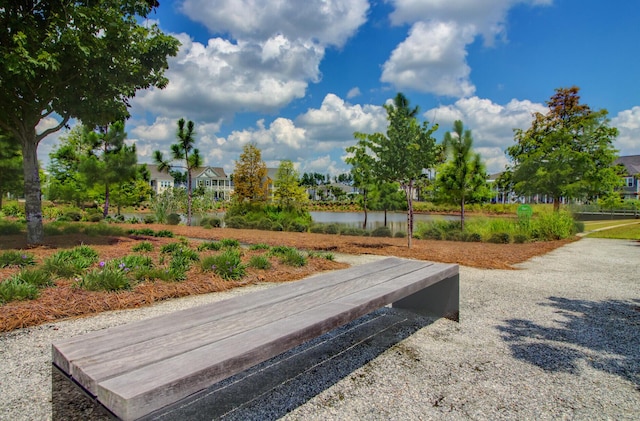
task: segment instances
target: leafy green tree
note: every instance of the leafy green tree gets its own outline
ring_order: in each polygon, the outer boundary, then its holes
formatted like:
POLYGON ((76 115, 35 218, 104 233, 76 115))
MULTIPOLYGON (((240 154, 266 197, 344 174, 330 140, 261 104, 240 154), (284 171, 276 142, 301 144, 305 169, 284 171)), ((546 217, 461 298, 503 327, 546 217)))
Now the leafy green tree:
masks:
POLYGON ((239 204, 246 202, 253 204, 261 204, 267 201, 267 167, 261 157, 261 151, 253 144, 248 144, 243 147, 243 151, 238 161, 236 161, 233 176, 234 189, 233 198, 239 204))
POLYGON ((484 201, 491 197, 491 192, 486 181, 487 175, 479 154, 472 152, 473 141, 471 131, 464 129, 462 121, 456 120, 453 126, 453 132, 445 133, 443 143, 449 160, 441 168, 437 180, 439 194, 447 201, 460 205, 460 217, 461 229, 464 230, 465 214, 465 204, 470 201, 484 201))
POLYGON ((90 194, 88 184, 84 175, 80 173, 80 165, 81 159, 89 154, 88 145, 83 139, 85 127, 81 125, 76 125, 69 133, 60 137, 60 142, 52 151, 49 155, 50 160, 47 170, 49 174, 49 180, 47 184, 47 196, 49 200, 75 203, 79 207, 89 200, 90 194))
POLYGON ((530 129, 514 131, 516 144, 507 149, 507 153, 513 161, 512 171, 515 191, 519 194, 528 195, 543 194, 552 197, 554 202, 554 210, 559 211, 561 198, 593 198, 607 195, 619 185, 620 181, 612 164, 617 156, 612 144, 617 135, 617 129, 608 126, 607 111, 603 109, 594 112, 588 105, 580 103, 579 88, 574 86, 570 88, 558 88, 547 103, 549 110, 547 114, 536 113, 530 129))
POLYGON ((103 217, 107 216, 109 212, 111 191, 112 186, 121 186, 127 182, 135 180, 137 173, 137 158, 135 145, 129 146, 124 143, 127 135, 124 129, 124 122, 120 121, 103 127, 98 132, 85 129, 84 137, 89 153, 81 159, 79 169, 84 174, 90 185, 100 185, 104 190, 104 198, 103 217))
POLYGON ((2 201, 4 196, 8 193, 18 195, 24 188, 24 183, 22 167, 22 156, 19 144, 8 136, 0 133, 0 211, 2 208, 2 201))
POLYGON ((91 127, 125 119, 128 115, 128 101, 138 90, 154 86, 161 88, 168 84, 163 72, 167 67, 167 56, 177 54, 179 44, 177 40, 161 32, 158 27, 140 19, 146 17, 158 3, 154 0, 81 0, 75 1, 31 0, 0 0, 0 129, 10 134, 22 148, 25 190, 27 229, 27 243, 32 244, 42 243, 44 235, 42 220, 41 185, 38 168, 37 147, 42 139, 66 126, 72 117, 91 127), (38 132, 37 127, 41 120, 51 116, 59 116, 57 125, 38 132))
POLYGON ((384 211, 384 226, 387 227, 387 215, 388 211, 398 210, 403 209, 406 204, 406 200, 402 191, 397 183, 392 183, 384 182, 375 186, 371 194, 371 209, 384 211))
POLYGON ((366 229, 368 217, 369 194, 372 189, 374 189, 376 181, 374 171, 374 159, 370 154, 367 142, 361 141, 355 145, 346 148, 346 152, 350 154, 344 161, 352 166, 351 173, 353 181, 353 185, 359 190, 359 194, 357 198, 358 203, 362 209, 364 214, 363 229, 366 229))
POLYGON ((154 192, 150 185, 150 173, 146 165, 137 165, 132 179, 126 180, 120 180, 114 187, 112 191, 112 198, 117 207, 117 214, 121 215, 121 208, 125 206, 136 206, 142 203, 150 200, 154 192))
POLYGON ((298 172, 294 167, 292 161, 288 160, 282 160, 276 173, 274 183, 274 199, 278 206, 285 210, 294 210, 303 208, 308 201, 308 198, 304 187, 300 185, 298 172))
POLYGON ((192 206, 192 192, 193 188, 192 177, 192 171, 203 165, 203 159, 198 149, 194 148, 195 140, 194 121, 188 121, 185 128, 185 121, 182 117, 178 122, 178 127, 177 134, 178 142, 171 145, 171 154, 172 160, 165 160, 161 151, 154 151, 154 161, 158 166, 158 171, 164 171, 169 172, 172 166, 170 161, 175 160, 183 161, 184 165, 180 166, 186 170, 187 196, 187 225, 191 226, 192 206))
POLYGON ((408 248, 410 248, 413 234, 413 199, 416 180, 421 176, 424 170, 431 167, 434 162, 435 139, 431 136, 437 129, 437 125, 430 126, 426 121, 421 124, 417 121, 418 107, 410 108, 408 100, 402 93, 398 93, 394 99, 393 103, 383 105, 387 112, 388 127, 386 135, 381 133, 366 134, 362 133, 355 133, 354 135, 362 145, 370 150, 374 159, 374 171, 376 178, 390 182, 398 182, 405 193, 407 204, 408 248))

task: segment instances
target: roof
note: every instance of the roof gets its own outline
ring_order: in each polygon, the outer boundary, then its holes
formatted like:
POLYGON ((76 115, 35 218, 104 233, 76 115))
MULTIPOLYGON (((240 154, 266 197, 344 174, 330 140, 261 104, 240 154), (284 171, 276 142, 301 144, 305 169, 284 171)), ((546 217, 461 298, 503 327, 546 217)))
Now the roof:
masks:
POLYGON ((172 175, 170 175, 167 171, 163 171, 161 173, 158 169, 158 165, 150 164, 145 164, 150 173, 150 180, 172 180, 174 179, 172 175))
POLYGON ((192 177, 195 178, 203 177, 210 178, 228 178, 222 167, 213 167, 207 166, 205 167, 199 167, 192 169, 192 177))
POLYGON ((640 174, 640 155, 631 155, 629 156, 622 156, 618 158, 614 161, 614 165, 623 165, 626 170, 628 175, 635 175, 640 174))

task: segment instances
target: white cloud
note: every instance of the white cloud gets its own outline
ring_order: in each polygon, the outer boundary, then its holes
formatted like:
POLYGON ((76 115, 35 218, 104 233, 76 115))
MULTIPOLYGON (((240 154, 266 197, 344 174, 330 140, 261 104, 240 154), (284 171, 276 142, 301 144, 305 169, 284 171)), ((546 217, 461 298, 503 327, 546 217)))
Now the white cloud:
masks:
POLYGON ((466 63, 466 54, 465 46, 473 41, 474 33, 467 27, 461 27, 452 22, 418 22, 412 28, 407 39, 396 47, 390 58, 383 66, 381 81, 390 83, 399 89, 409 88, 438 95, 457 97, 469 96, 474 93, 475 89, 469 78, 471 68, 466 63))
POLYGON ((360 90, 358 87, 354 87, 349 90, 347 94, 347 99, 351 99, 353 98, 361 95, 361 91, 360 90))
POLYGON ((619 133, 614 145, 619 151, 619 155, 623 156, 628 155, 636 155, 640 154, 640 106, 634 106, 633 108, 619 112, 615 117, 611 119, 611 126, 617 128, 619 133))
POLYGON ((552 0, 417 0, 390 0, 395 9, 389 17, 394 25, 412 24, 408 37, 398 45, 384 65, 381 81, 390 83, 400 89, 408 88, 443 96, 462 97, 473 95, 475 87, 470 79, 470 69, 466 61, 467 48, 478 36, 482 36, 486 45, 493 45, 496 39, 506 40, 505 22, 509 9, 516 4, 523 3, 534 5, 542 5, 551 4, 552 0))
POLYGON ((185 0, 180 8, 190 19, 203 24, 213 33, 229 33, 234 39, 253 40, 266 40, 280 34, 285 38, 293 40, 299 39, 314 40, 322 45, 342 46, 366 20, 369 4, 367 0, 353 0, 346 2, 339 0, 308 0, 303 2, 297 1, 267 0, 220 0, 212 4, 210 0, 185 0))
POLYGON ((194 119, 205 121, 217 121, 222 118, 229 119, 238 111, 274 112, 293 100, 304 96, 308 83, 320 80, 319 65, 325 51, 314 43, 299 41, 288 41, 279 36, 260 43, 239 41, 235 43, 219 38, 210 39, 206 46, 192 40, 186 33, 177 36, 182 43, 178 56, 170 59, 166 75, 170 82, 164 90, 150 89, 139 93, 132 101, 135 111, 153 112, 172 118, 188 115, 194 119))
MULTIPOLYGON (((69 129, 63 128, 49 135, 40 141, 37 151, 38 159, 45 169, 49 162, 49 155, 60 142, 60 137, 68 135, 69 129)), ((49 116, 41 120, 36 127, 36 132, 41 133, 46 130, 55 127, 60 123, 61 119, 49 116)), ((69 127, 73 127, 75 124, 75 120, 73 120, 68 123, 69 127)))
POLYGON ((525 100, 521 101, 514 99, 505 105, 496 104, 490 100, 476 97, 460 99, 453 104, 432 109, 424 113, 425 118, 431 122, 438 123, 442 132, 446 131, 451 129, 455 120, 463 121, 465 128, 471 130, 474 141, 474 149, 481 154, 489 172, 493 173, 502 171, 507 163, 505 152, 506 148, 514 144, 513 129, 527 129, 531 124, 533 113, 538 112, 545 113, 549 110, 544 105, 525 100))

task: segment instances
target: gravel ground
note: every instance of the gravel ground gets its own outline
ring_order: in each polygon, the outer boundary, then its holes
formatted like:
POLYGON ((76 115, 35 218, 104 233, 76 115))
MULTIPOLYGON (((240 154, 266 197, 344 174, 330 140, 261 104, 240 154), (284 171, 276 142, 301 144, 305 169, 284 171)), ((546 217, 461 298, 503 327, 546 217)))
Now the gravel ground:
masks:
MULTIPOLYGON (((375 327, 378 320, 386 319, 396 340, 376 334, 345 348, 346 352, 322 368, 314 366, 295 379, 286 381, 290 387, 276 387, 239 410, 224 415, 229 419, 343 420, 347 419, 388 420, 529 419, 640 420, 640 243, 614 240, 583 239, 519 265, 521 270, 510 271, 461 268, 460 324, 444 319, 415 318, 410 320, 392 310, 384 309, 358 323, 375 327)), ((270 286, 258 285, 234 291, 179 299, 140 309, 106 313, 93 317, 48 324, 0 335, 0 420, 45 420, 51 418, 50 345, 52 341, 229 297, 270 286)), ((350 325, 331 334, 351 340, 368 328, 350 325)), ((355 264, 379 258, 375 256, 338 256, 339 259, 355 264)))

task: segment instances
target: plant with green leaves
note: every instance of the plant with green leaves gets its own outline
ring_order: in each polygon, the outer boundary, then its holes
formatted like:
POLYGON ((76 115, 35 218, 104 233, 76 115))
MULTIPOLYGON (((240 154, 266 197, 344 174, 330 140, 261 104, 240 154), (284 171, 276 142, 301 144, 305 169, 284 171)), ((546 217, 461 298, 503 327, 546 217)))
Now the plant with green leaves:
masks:
POLYGON ((41 185, 37 153, 37 147, 42 139, 66 126, 73 117, 92 127, 124 119, 129 116, 128 107, 129 101, 139 89, 164 86, 169 82, 164 76, 168 57, 177 54, 179 44, 178 40, 161 32, 158 26, 144 19, 158 5, 158 1, 116 0, 62 2, 48 1, 3 1, 0 7, 0 75, 0 129, 9 134, 22 148, 26 206, 27 240, 29 244, 42 243, 44 234, 42 220, 41 185), (60 117, 57 123, 38 132, 38 123, 55 114, 60 117))
POLYGON ((98 253, 92 248, 85 245, 81 245, 69 250, 62 250, 58 252, 46 259, 43 264, 43 269, 49 273, 65 278, 70 278, 81 273, 92 265, 98 261, 98 253))
POLYGON ((33 254, 27 252, 12 250, 1 252, 0 257, 0 267, 4 268, 5 267, 13 266, 22 267, 33 265, 35 265, 35 260, 33 254))
POLYGON ((205 272, 212 271, 224 279, 229 280, 235 280, 240 279, 246 274, 246 266, 242 264, 240 251, 236 249, 227 249, 220 254, 206 257, 202 259, 200 263, 202 271, 205 272))
POLYGON ((274 190, 274 202, 283 209, 289 211, 303 208, 307 204, 309 200, 305 190, 300 184, 298 171, 294 168, 292 160, 283 160, 280 163, 273 182, 274 190))
POLYGON ((147 241, 143 241, 139 243, 132 247, 132 251, 137 252, 149 252, 153 251, 154 246, 151 242, 147 241))
POLYGON ((263 270, 266 270, 271 268, 271 263, 267 257, 263 255, 255 255, 250 258, 248 265, 250 267, 263 270))
POLYGON ((14 276, 0 283, 0 303, 6 303, 12 301, 25 300, 29 300, 38 298, 40 291, 38 287, 29 283, 24 282, 19 278, 14 276))
POLYGON ((114 268, 106 265, 105 267, 93 270, 84 275, 81 279, 74 284, 75 287, 85 289, 91 291, 116 291, 129 289, 132 287, 126 271, 120 268, 114 268))
POLYGON ((362 149, 373 157, 373 171, 377 179, 399 183, 405 194, 407 205, 408 247, 410 248, 413 235, 413 200, 415 185, 424 170, 432 167, 435 161, 435 140, 432 135, 437 129, 437 125, 429 126, 428 122, 419 123, 417 118, 419 107, 410 108, 408 100, 402 93, 398 93, 394 99, 393 103, 384 105, 387 115, 388 125, 386 134, 380 133, 367 134, 356 132, 354 135, 362 149))
POLYGON ((20 145, 13 139, 3 133, 0 128, 0 174, 3 174, 0 178, 0 211, 3 207, 3 199, 8 192, 19 197, 24 190, 24 180, 22 166, 22 157, 20 145))
POLYGON ((192 178, 192 171, 203 164, 203 159, 198 149, 194 147, 195 143, 195 127, 194 122, 190 120, 187 123, 183 117, 177 121, 178 126, 177 133, 178 142, 171 145, 171 159, 165 160, 161 151, 156 150, 153 155, 154 161, 158 166, 158 171, 165 171, 168 173, 172 166, 171 162, 175 160, 184 162, 184 165, 177 165, 186 170, 187 180, 187 226, 191 225, 193 191, 192 178))
POLYGON ((616 158, 616 152, 612 144, 618 133, 617 128, 609 127, 606 110, 593 111, 588 105, 580 103, 579 88, 574 86, 570 88, 559 88, 547 103, 549 110, 547 114, 536 113, 530 129, 514 131, 516 144, 506 149, 513 162, 511 169, 515 192, 522 195, 544 194, 553 198, 555 211, 559 211, 561 199, 581 198, 590 199, 607 195, 622 183, 621 179, 612 165, 616 158))
POLYGON ((464 130, 462 121, 456 120, 453 126, 453 132, 445 132, 443 143, 448 159, 439 171, 437 182, 437 193, 445 201, 456 203, 460 210, 460 229, 464 232, 465 216, 465 206, 467 202, 488 200, 492 194, 486 182, 487 177, 484 165, 479 154, 472 151, 473 142, 471 130, 464 130))

